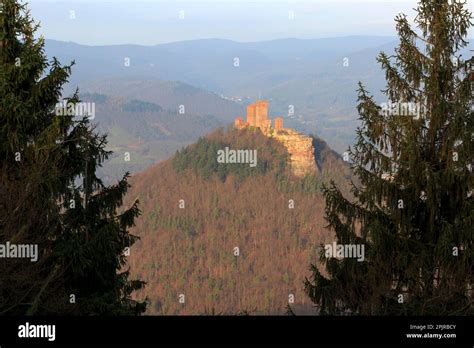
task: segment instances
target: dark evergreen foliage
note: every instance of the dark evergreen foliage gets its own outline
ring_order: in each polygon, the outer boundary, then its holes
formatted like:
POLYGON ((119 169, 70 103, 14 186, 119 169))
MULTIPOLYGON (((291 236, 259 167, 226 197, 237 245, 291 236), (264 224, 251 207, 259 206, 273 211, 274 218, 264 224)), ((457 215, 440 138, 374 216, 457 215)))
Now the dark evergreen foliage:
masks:
POLYGON ((162 107, 156 104, 148 102, 137 100, 132 100, 123 105, 123 111, 130 112, 159 112, 163 110, 162 107))
POLYGON ((335 233, 338 244, 365 244, 365 261, 360 263, 354 258, 326 258, 323 250, 321 257, 325 270, 312 266, 313 276, 305 282, 307 293, 323 314, 341 314, 452 315, 473 314, 472 294, 473 270, 474 204, 473 196, 474 128, 469 72, 459 52, 466 44, 465 38, 472 23, 465 1, 420 0, 415 21, 418 30, 411 28, 404 14, 396 16, 396 27, 401 41, 393 57, 382 53, 377 58, 386 74, 387 88, 384 92, 390 102, 412 103, 423 106, 419 117, 385 113, 360 83, 358 112, 362 123, 357 132, 357 142, 350 152, 353 168, 360 181, 353 189, 356 200, 347 200, 335 185, 323 188, 326 204, 326 218, 329 226, 335 233))
MULTIPOLYGON (((145 304, 131 299, 132 292, 142 287, 144 282, 128 280, 128 271, 123 269, 126 261, 124 253, 137 239, 127 232, 140 212, 137 201, 127 209, 122 209, 122 200, 128 189, 128 173, 115 185, 106 187, 96 175, 96 170, 111 154, 105 150, 106 136, 97 133, 86 117, 78 118, 73 115, 57 115, 56 104, 61 100, 61 91, 71 72, 71 66, 62 66, 55 58, 49 63, 44 53, 44 39, 34 39, 36 27, 25 5, 13 0, 4 0, 0 17, 0 240, 18 244, 37 244, 39 249, 38 262, 32 262, 28 259, 2 259, 0 263, 0 314, 14 315, 73 314, 87 315, 104 314, 139 314, 145 311, 145 304)), ((80 102, 77 91, 67 102, 74 104, 80 102)))
MULTIPOLYGON (((274 148, 267 143, 266 147, 259 143, 263 137, 258 135, 252 131, 248 131, 255 134, 247 138, 248 141, 245 148, 239 148, 237 143, 230 141, 227 142, 222 139, 217 139, 201 137, 196 143, 177 152, 173 160, 173 167, 179 172, 191 168, 199 173, 203 178, 208 179, 214 174, 218 176, 221 181, 225 181, 226 177, 231 174, 235 174, 238 178, 242 179, 251 175, 263 174, 269 171, 276 165, 282 172, 286 167, 286 157, 274 158, 277 154, 274 148), (246 163, 218 163, 218 151, 227 147, 231 150, 257 150, 257 163, 255 167, 251 167, 246 163)), ((230 130, 227 138, 230 140, 237 135, 236 130, 230 130)), ((246 131, 240 131, 242 136, 246 131)))

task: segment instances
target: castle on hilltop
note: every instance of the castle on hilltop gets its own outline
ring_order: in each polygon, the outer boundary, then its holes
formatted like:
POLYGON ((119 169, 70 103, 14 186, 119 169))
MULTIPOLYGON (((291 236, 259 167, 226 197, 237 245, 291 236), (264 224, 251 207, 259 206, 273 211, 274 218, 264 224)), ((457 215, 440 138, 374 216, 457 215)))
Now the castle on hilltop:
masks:
POLYGON ((319 170, 316 163, 314 153, 314 148, 312 142, 312 138, 293 129, 289 128, 283 128, 283 117, 275 117, 273 128, 272 121, 268 116, 268 101, 264 100, 258 100, 247 106, 247 118, 246 122, 240 117, 235 118, 235 128, 240 129, 251 127, 258 129, 266 136, 271 137, 283 144, 287 150, 290 156, 290 166, 294 175, 301 177, 310 174, 317 174, 319 170))
MULTIPOLYGON (((266 100, 257 100, 256 102, 251 104, 247 106, 247 118, 246 122, 240 117, 235 118, 235 128, 241 129, 247 127, 253 127, 258 128, 265 134, 269 133, 272 128, 272 120, 268 116, 268 106, 269 102, 266 100)), ((283 117, 275 117, 273 130, 283 130, 283 117)))

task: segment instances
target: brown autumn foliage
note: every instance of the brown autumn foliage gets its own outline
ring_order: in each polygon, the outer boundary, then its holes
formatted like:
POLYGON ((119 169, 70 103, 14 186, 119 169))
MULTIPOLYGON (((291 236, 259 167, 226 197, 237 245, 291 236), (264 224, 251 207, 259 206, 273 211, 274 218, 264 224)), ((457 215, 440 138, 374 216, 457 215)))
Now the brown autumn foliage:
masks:
MULTIPOLYGON (((276 162, 287 155, 283 145, 255 131, 219 130, 207 136, 206 141, 229 145, 235 149, 258 149, 258 161, 268 161, 269 165, 267 171, 246 176, 230 173, 223 180, 215 174, 206 179, 194 168, 177 171, 172 159, 159 163, 132 177, 128 201, 138 198, 143 214, 131 232, 141 238, 132 248, 129 261, 132 277, 137 277, 147 282, 146 288, 136 295, 140 298, 148 297, 151 302, 147 314, 284 314, 293 294, 295 303, 290 305, 297 314, 314 312, 303 290, 303 279, 310 274, 309 265, 319 260, 320 244, 332 242, 331 233, 325 229, 324 211, 325 203, 319 190, 321 183, 333 179, 348 191, 349 167, 322 141, 315 138, 316 158, 321 171, 318 176, 299 179, 292 177, 288 168, 281 168, 276 162), (179 294, 184 294, 185 304, 179 302, 179 294), (180 208, 180 200, 184 200, 184 208, 180 208), (295 208, 289 208, 292 200, 295 208)), ((188 148, 191 152, 197 149, 195 144, 188 148)), ((233 164, 237 166, 248 166, 248 164, 233 164)))

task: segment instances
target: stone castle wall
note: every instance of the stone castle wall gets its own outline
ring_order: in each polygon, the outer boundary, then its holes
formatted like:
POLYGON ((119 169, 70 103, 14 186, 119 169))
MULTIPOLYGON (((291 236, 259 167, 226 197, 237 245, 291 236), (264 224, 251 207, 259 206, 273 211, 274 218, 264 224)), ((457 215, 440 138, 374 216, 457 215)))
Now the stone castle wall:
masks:
POLYGON ((257 100, 256 102, 247 106, 247 119, 245 123, 241 117, 237 117, 235 121, 235 127, 239 129, 251 126, 260 129, 264 135, 274 138, 283 144, 287 150, 290 156, 290 167, 294 175, 300 177, 309 174, 318 174, 318 168, 314 156, 314 148, 312 144, 312 138, 289 128, 283 128, 283 118, 279 117, 275 118, 275 126, 272 130, 271 124, 272 120, 268 118, 268 101, 262 100, 257 100))

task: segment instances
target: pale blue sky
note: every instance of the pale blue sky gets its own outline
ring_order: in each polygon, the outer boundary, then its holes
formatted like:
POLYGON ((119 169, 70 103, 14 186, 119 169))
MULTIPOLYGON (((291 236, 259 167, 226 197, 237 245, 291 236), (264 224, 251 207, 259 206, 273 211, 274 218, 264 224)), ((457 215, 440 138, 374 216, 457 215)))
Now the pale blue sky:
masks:
POLYGON ((399 11, 405 13, 413 20, 416 0, 298 0, 238 0, 209 0, 205 1, 163 0, 30 0, 29 4, 34 18, 42 24, 40 31, 46 38, 92 45, 119 44, 133 44, 150 45, 167 42, 205 38, 219 38, 240 41, 257 41, 291 37, 300 38, 314 38, 356 35, 368 35, 395 36, 394 18, 399 11))

